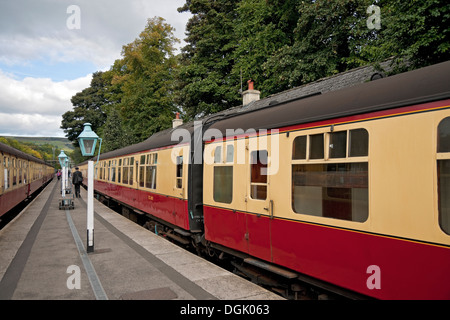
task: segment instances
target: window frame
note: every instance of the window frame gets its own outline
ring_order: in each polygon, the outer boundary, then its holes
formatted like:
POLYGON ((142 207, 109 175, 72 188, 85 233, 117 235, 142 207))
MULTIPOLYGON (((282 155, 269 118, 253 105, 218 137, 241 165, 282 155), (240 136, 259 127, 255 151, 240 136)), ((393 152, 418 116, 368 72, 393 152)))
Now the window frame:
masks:
POLYGON ((236 155, 234 143, 223 142, 214 147, 214 153, 212 167, 213 201, 217 203, 230 204, 233 202, 234 196, 234 163, 236 155), (227 192, 220 193, 216 192, 216 188, 220 186, 222 191, 226 186, 227 192), (219 170, 221 174, 226 173, 226 175, 220 175, 220 179, 226 179, 226 181, 222 180, 218 180, 219 174, 218 176, 219 170), (224 195, 229 197, 225 198, 221 198, 225 196, 224 195))
POLYGON ((156 177, 157 175, 157 152, 151 152, 149 153, 141 154, 136 156, 138 160, 135 161, 137 168, 137 176, 139 179, 138 188, 148 189, 152 189, 152 190, 156 189, 157 183, 156 177), (151 175, 151 182, 147 181, 151 175), (149 170, 153 171, 150 176, 149 170))
POLYGON ((448 151, 441 151, 440 144, 440 136, 439 128, 444 121, 450 121, 450 117, 445 117, 440 119, 436 128, 436 189, 437 209, 438 213, 437 217, 440 230, 447 235, 450 235, 450 222, 447 222, 448 226, 443 226, 442 224, 444 218, 446 221, 450 220, 450 210, 447 211, 445 217, 443 217, 443 210, 441 209, 443 204, 440 199, 447 197, 441 197, 441 191, 442 187, 441 182, 441 163, 446 162, 450 162, 450 147, 448 151))
MULTIPOLYGON (((369 195, 370 183, 370 133, 369 129, 361 126, 355 127, 346 127, 335 129, 334 126, 317 130, 308 130, 302 131, 295 135, 290 145, 291 151, 291 209, 294 214, 336 219, 343 221, 362 223, 368 221, 370 214, 370 199, 369 195), (352 172, 352 166, 358 167, 357 163, 367 163, 367 196, 363 196, 367 204, 363 210, 361 215, 364 219, 361 221, 353 219, 360 217, 359 212, 356 214, 353 213, 353 195, 348 199, 351 209, 350 214, 352 219, 342 219, 338 217, 328 216, 324 216, 324 210, 322 206, 321 210, 321 215, 302 212, 297 212, 295 206, 295 201, 300 199, 296 197, 295 190, 294 169, 301 169, 297 165, 322 165, 327 168, 331 165, 341 166, 346 164, 350 171, 342 171, 344 175, 347 173, 351 176, 352 172), (351 156, 350 151, 352 131, 364 129, 367 134, 367 138, 364 142, 367 148, 366 155, 351 156), (345 149, 345 157, 331 157, 330 144, 332 135, 342 132, 346 132, 345 149), (315 136, 323 134, 324 145, 323 158, 310 158, 311 148, 311 141, 310 136, 315 136), (301 144, 300 140, 306 138, 306 142, 304 146, 305 150, 294 150, 301 144), (294 156, 305 153, 305 157, 295 159, 294 156), (297 138, 299 142, 296 146, 296 142, 297 138)), ((322 185, 322 197, 320 201, 324 202, 325 198, 324 194, 329 194, 330 190, 339 191, 336 189, 343 189, 340 191, 351 190, 355 189, 350 187, 341 188, 329 187, 322 185)))
POLYGON ((258 149, 250 151, 250 179, 249 183, 250 191, 249 193, 250 199, 255 200, 266 201, 268 198, 268 165, 269 153, 267 148, 265 149, 258 149), (260 162, 259 161, 261 157, 259 156, 261 152, 265 152, 265 157, 266 163, 260 162), (264 188, 263 194, 265 195, 264 198, 258 196, 259 194, 258 189, 262 187, 264 188), (257 163, 253 163, 253 155, 255 152, 257 155, 257 163), (259 179, 261 177, 265 177, 264 181, 256 181, 252 179, 256 178, 259 179), (264 169, 265 167, 266 174, 261 174, 261 169, 264 169), (254 173, 254 169, 257 170, 255 175, 254 173), (253 196, 256 195, 256 197, 253 196))
POLYGON ((182 189, 183 187, 183 173, 184 163, 183 154, 180 155, 176 157, 176 164, 175 171, 176 176, 175 187, 178 189, 182 189))

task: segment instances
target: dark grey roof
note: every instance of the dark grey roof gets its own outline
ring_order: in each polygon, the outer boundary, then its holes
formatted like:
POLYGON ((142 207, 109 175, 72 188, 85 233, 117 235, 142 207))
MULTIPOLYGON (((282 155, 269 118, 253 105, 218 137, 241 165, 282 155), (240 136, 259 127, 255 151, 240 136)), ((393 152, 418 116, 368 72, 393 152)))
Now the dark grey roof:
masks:
MULTIPOLYGON (((115 157, 127 154, 133 154, 152 149, 155 149, 176 144, 180 142, 177 140, 172 140, 172 133, 175 129, 171 128, 156 133, 144 141, 136 144, 102 154, 100 155, 100 159, 106 159, 115 157)), ((193 130, 193 122, 190 122, 177 127, 177 129, 185 129, 191 134, 193 130)))

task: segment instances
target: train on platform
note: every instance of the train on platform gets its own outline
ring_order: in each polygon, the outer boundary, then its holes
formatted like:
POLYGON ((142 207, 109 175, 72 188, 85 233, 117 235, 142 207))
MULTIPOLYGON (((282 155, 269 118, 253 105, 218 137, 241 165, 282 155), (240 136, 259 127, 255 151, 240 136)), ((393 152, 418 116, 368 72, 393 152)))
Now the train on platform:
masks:
POLYGON ((45 163, 44 161, 0 142, 0 219, 5 214, 30 197, 34 193, 52 180, 54 173, 54 168, 45 163))
MULTIPOLYGON (((156 133, 143 142, 103 154, 95 168, 95 190, 101 198, 119 204, 125 211, 151 219, 150 225, 156 232, 193 246, 199 251, 233 258, 237 270, 250 275, 256 266, 288 281, 290 291, 300 291, 307 282, 318 292, 324 290, 351 298, 402 299, 450 299, 450 61, 321 94, 315 94, 290 101, 269 103, 263 108, 236 108, 156 133)), ((84 162, 80 167, 85 178, 87 166, 84 162)))

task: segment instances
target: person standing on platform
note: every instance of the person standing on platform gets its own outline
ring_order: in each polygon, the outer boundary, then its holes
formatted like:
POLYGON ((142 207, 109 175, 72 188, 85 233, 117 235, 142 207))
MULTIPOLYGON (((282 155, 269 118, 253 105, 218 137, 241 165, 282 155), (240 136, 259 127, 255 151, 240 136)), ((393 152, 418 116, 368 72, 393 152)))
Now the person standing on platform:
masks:
POLYGON ((78 167, 75 168, 76 171, 73 173, 72 178, 72 184, 74 185, 75 189, 75 196, 78 198, 80 198, 80 186, 83 180, 83 177, 81 172, 80 172, 78 167))

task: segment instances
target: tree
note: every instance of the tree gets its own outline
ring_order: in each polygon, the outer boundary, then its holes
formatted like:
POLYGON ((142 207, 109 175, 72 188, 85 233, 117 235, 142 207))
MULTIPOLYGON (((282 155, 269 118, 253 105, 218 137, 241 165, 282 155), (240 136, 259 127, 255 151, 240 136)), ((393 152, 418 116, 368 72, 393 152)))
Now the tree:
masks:
POLYGON ((303 1, 296 6, 299 13, 297 26, 294 31, 294 41, 292 45, 286 45, 272 55, 264 67, 271 78, 279 83, 279 90, 287 89, 350 69, 359 65, 359 61, 355 56, 359 47, 374 33, 366 28, 367 15, 366 10, 372 1, 337 0, 332 2, 325 0, 317 0, 315 1, 303 1))
POLYGON ((122 54, 123 58, 115 62, 111 70, 112 74, 111 84, 115 90, 120 92, 115 94, 117 102, 113 107, 118 110, 122 120, 122 129, 128 130, 134 142, 141 142, 157 131, 170 127, 172 119, 177 109, 173 99, 174 91, 173 85, 174 73, 177 67, 177 61, 174 55, 174 44, 178 41, 173 34, 174 29, 159 16, 148 20, 146 26, 137 39, 122 48, 122 54))
POLYGON ((375 65, 384 60, 393 57, 397 67, 394 72, 405 71, 448 60, 450 49, 449 33, 450 5, 440 0, 418 0, 406 2, 399 0, 383 0, 375 2, 381 10, 381 29, 369 29, 366 22, 370 17, 366 10, 374 1, 337 0, 333 1, 322 0, 299 1, 297 8, 300 15, 294 33, 294 42, 290 45, 286 45, 273 54, 263 66, 272 81, 278 83, 280 91, 360 66, 370 64, 375 65))
POLYGON ((103 72, 98 71, 94 73, 89 87, 79 92, 70 99, 74 107, 72 111, 68 111, 62 115, 63 118, 61 126, 69 140, 72 141, 75 146, 78 147, 78 143, 77 138, 83 130, 83 124, 87 122, 92 123, 92 130, 97 131, 106 122, 106 115, 101 106, 108 104, 108 100, 105 95, 107 86, 108 85, 103 77, 103 72))
POLYGON ((296 27, 299 16, 297 10, 292 10, 297 6, 298 0, 241 0, 236 9, 237 17, 234 26, 234 31, 238 40, 238 43, 233 53, 235 63, 232 71, 236 77, 242 74, 242 79, 244 83, 249 79, 254 80, 258 90, 262 92, 262 97, 275 93, 279 91, 278 81, 274 81, 263 68, 264 63, 278 50, 286 45, 291 45, 293 41, 294 28, 296 27))
POLYGON ((411 1, 389 0, 384 0, 379 3, 381 10, 381 29, 378 37, 371 42, 361 48, 361 56, 367 61, 378 61, 393 56, 395 61, 396 68, 395 72, 410 70, 445 61, 450 60, 450 5, 447 1, 433 0, 417 0, 411 1))
POLYGON ((180 71, 178 75, 178 92, 177 102, 181 105, 188 119, 221 111, 239 104, 240 100, 239 90, 240 86, 239 75, 231 72, 234 64, 233 52, 237 44, 237 40, 234 31, 234 26, 236 19, 236 7, 240 0, 219 0, 215 1, 197 0, 189 0, 183 7, 178 9, 180 12, 189 11, 193 14, 186 27, 187 32, 186 45, 182 50, 180 71))
POLYGON ((107 119, 103 127, 103 137, 102 152, 106 152, 122 148, 133 143, 133 139, 129 133, 124 129, 122 121, 118 111, 116 108, 111 108, 108 114, 107 119))

